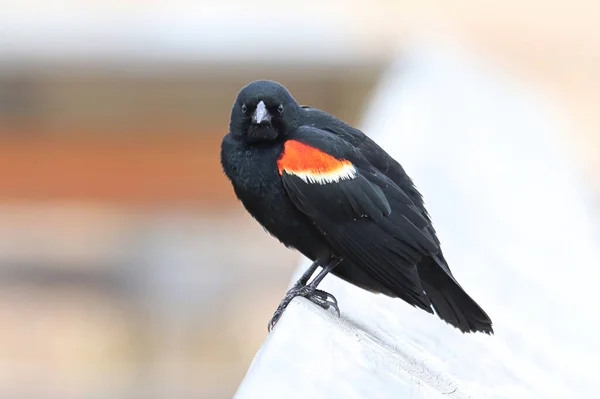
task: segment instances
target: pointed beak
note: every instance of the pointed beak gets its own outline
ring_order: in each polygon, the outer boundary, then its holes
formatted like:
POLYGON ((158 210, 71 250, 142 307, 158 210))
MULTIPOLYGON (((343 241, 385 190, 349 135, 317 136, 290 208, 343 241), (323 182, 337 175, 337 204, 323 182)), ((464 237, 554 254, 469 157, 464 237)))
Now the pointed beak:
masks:
POLYGON ((263 101, 260 101, 257 106, 255 111, 252 117, 252 120, 254 124, 260 124, 264 122, 270 122, 271 118, 271 116, 268 111, 263 101))

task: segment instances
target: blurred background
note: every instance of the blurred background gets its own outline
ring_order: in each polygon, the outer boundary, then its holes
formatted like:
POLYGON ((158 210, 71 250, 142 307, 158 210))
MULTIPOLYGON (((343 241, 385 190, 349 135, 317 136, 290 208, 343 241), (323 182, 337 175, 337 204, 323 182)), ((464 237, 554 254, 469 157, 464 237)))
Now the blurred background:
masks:
POLYGON ((221 171, 219 161, 220 138, 227 132, 230 107, 238 90, 251 79, 268 78, 284 83, 300 103, 319 107, 353 124, 359 124, 372 92, 388 65, 412 45, 453 39, 503 70, 553 97, 576 124, 566 139, 585 183, 600 198, 600 37, 597 33, 600 5, 584 0, 432 1, 304 1, 300 4, 280 1, 123 1, 27 0, 19 2, 0 1, 0 398, 231 398, 266 333, 266 325, 301 258, 272 239, 243 211, 221 171))

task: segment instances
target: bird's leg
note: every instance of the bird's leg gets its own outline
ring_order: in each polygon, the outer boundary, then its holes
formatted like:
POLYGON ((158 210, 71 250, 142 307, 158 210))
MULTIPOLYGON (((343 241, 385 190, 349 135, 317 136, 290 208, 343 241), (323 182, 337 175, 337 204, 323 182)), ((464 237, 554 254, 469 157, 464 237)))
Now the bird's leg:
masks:
POLYGON ((292 289, 297 288, 299 288, 305 286, 316 270, 321 263, 321 259, 317 259, 310 265, 297 282, 293 285, 292 289))
POLYGON ((310 286, 314 289, 316 289, 316 288, 328 273, 332 270, 340 263, 341 263, 342 259, 338 258, 337 259, 333 259, 325 265, 324 265, 322 270, 321 271, 313 280, 309 285, 310 286))
POLYGON ((310 284, 306 284, 320 263, 317 259, 307 270, 293 287, 288 291, 278 307, 269 323, 268 330, 270 332, 294 297, 298 296, 302 296, 308 299, 312 302, 326 309, 333 307, 339 315, 339 310, 336 298, 332 295, 316 288, 326 275, 339 263, 342 259, 328 262, 310 284))

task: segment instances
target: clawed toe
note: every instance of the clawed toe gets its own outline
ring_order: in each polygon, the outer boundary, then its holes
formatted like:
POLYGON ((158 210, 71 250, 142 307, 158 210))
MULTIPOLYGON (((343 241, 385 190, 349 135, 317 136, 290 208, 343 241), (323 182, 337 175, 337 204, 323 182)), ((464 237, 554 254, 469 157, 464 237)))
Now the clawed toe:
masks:
POLYGON ((337 306, 338 302, 336 298, 331 294, 325 291, 320 290, 316 289, 314 292, 314 293, 322 298, 327 301, 337 306))
POLYGON ((281 316, 283 312, 283 308, 281 311, 279 308, 274 312, 274 314, 270 321, 269 320, 268 328, 268 332, 270 333, 281 316))
POLYGON ((325 309, 333 308, 339 317, 340 313, 337 300, 333 295, 324 291, 320 290, 314 290, 311 295, 307 297, 312 302, 316 304, 325 309))
POLYGON ((307 286, 302 286, 294 285, 287 293, 279 305, 268 325, 268 331, 270 332, 278 321, 282 314, 294 297, 299 296, 305 296, 307 293, 307 286))

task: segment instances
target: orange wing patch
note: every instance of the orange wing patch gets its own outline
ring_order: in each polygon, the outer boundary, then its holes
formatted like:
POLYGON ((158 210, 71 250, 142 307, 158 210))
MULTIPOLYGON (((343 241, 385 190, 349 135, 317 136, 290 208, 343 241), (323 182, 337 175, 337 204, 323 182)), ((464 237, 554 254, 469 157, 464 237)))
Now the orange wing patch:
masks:
POLYGON ((325 184, 347 179, 353 179, 356 175, 356 170, 353 164, 346 160, 336 158, 314 147, 295 140, 288 140, 284 145, 284 151, 278 161, 278 166, 279 172, 282 176, 283 171, 297 176, 307 183, 312 183, 325 184))

